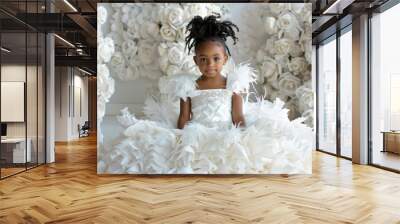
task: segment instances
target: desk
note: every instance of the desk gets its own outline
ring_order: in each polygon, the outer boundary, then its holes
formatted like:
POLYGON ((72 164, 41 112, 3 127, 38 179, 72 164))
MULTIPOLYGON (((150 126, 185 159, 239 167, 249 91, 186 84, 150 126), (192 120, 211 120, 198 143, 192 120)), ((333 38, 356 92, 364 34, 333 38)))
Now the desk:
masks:
POLYGON ((383 151, 381 152, 390 152, 400 154, 400 131, 385 131, 380 133, 383 133, 383 151))
POLYGON ((28 141, 27 147, 25 152, 25 138, 7 138, 5 139, 1 139, 1 150, 2 150, 1 154, 2 158, 6 160, 6 162, 13 163, 21 163, 30 162, 31 160, 31 139, 27 137, 27 143, 28 141), (27 161, 25 161, 25 158, 27 158, 27 161))

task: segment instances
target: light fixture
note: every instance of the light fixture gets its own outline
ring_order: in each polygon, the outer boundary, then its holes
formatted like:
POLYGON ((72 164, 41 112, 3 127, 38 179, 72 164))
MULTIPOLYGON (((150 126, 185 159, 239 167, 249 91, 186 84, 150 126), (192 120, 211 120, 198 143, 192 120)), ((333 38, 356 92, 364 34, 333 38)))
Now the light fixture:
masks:
POLYGON ((73 11, 78 12, 78 11, 68 0, 64 0, 64 4, 65 2, 73 11))
POLYGON ((327 9, 326 8, 322 14, 342 14, 344 9, 354 2, 356 0, 337 0, 331 4, 327 9))
POLYGON ((1 47, 1 50, 7 53, 10 53, 12 51, 4 47, 1 47))
POLYGON ((74 48, 75 48, 75 45, 74 45, 65 39, 60 36, 56 34, 54 34, 57 38, 61 40, 68 45, 74 48))
POLYGON ((78 71, 79 70, 84 73, 89 75, 89 76, 93 75, 87 71, 82 69, 78 67, 78 71))

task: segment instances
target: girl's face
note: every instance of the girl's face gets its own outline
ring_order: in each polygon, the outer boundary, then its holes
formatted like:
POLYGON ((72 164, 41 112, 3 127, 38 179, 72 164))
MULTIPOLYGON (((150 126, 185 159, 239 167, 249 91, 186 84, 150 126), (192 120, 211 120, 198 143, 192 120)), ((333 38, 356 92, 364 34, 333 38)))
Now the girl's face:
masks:
POLYGON ((225 51, 224 46, 220 43, 216 41, 205 41, 200 44, 196 49, 196 55, 194 56, 194 60, 200 71, 203 75, 210 78, 219 75, 222 70, 223 66, 226 62, 228 58, 225 51))

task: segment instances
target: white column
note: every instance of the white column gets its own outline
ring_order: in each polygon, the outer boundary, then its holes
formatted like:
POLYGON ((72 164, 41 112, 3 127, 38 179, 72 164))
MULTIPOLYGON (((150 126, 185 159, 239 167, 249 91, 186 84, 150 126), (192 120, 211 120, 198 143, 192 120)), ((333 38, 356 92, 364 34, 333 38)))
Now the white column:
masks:
POLYGON ((47 65, 46 70, 46 125, 46 163, 51 163, 55 161, 55 147, 54 143, 55 127, 55 54, 54 34, 47 34, 46 39, 46 45, 47 49, 46 56, 47 65))
POLYGON ((368 72, 368 65, 367 61, 368 53, 368 44, 367 40, 368 28, 368 15, 363 15, 353 20, 352 27, 352 65, 353 74, 352 85, 352 95, 353 93, 352 109, 352 159, 354 163, 361 164, 367 164, 368 160, 368 72))

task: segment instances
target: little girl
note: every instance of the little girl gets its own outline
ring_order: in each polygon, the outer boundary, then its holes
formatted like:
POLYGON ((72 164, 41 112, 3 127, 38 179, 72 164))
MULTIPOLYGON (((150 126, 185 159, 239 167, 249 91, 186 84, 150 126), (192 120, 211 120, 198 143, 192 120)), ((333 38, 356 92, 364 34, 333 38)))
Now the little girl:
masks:
MULTIPOLYGON (((225 42, 228 36, 234 40, 234 45, 237 39, 234 28, 239 31, 238 27, 229 21, 220 21, 216 20, 221 17, 212 15, 203 19, 202 17, 198 16, 194 17, 187 26, 187 30, 189 34, 186 38, 186 44, 189 52, 194 46, 195 54, 193 58, 202 75, 196 82, 197 86, 199 90, 219 89, 226 89, 226 78, 221 75, 221 72, 228 59, 229 49, 225 42)), ((242 108, 242 99, 240 95, 234 93, 232 97, 232 121, 235 126, 244 126, 244 118, 242 108)), ((187 101, 180 99, 180 113, 178 121, 178 128, 182 129, 184 126, 191 118, 192 113, 191 108, 191 100, 189 97, 187 101)))
POLYGON ((261 99, 254 103, 242 100, 241 93, 250 93, 249 85, 257 80, 253 70, 247 65, 225 66, 224 72, 225 78, 221 72, 231 53, 225 43, 230 36, 236 44, 237 37, 234 30, 239 30, 237 26, 228 21, 219 21, 220 16, 210 16, 203 18, 195 16, 187 27, 189 34, 185 40, 189 52, 194 48, 195 55, 193 59, 202 74, 200 78, 192 74, 179 74, 160 78, 159 83, 160 93, 165 94, 157 100, 148 97, 145 107, 146 120, 138 120, 126 110, 122 111, 123 115, 118 118, 122 126, 127 126, 124 132, 124 139, 99 158, 99 171, 103 173, 128 173, 185 174, 190 173, 209 174, 280 173, 311 173, 311 153, 313 136, 310 128, 302 124, 302 119, 290 121, 287 115, 287 110, 283 108, 284 103, 278 99, 274 103, 261 99))

